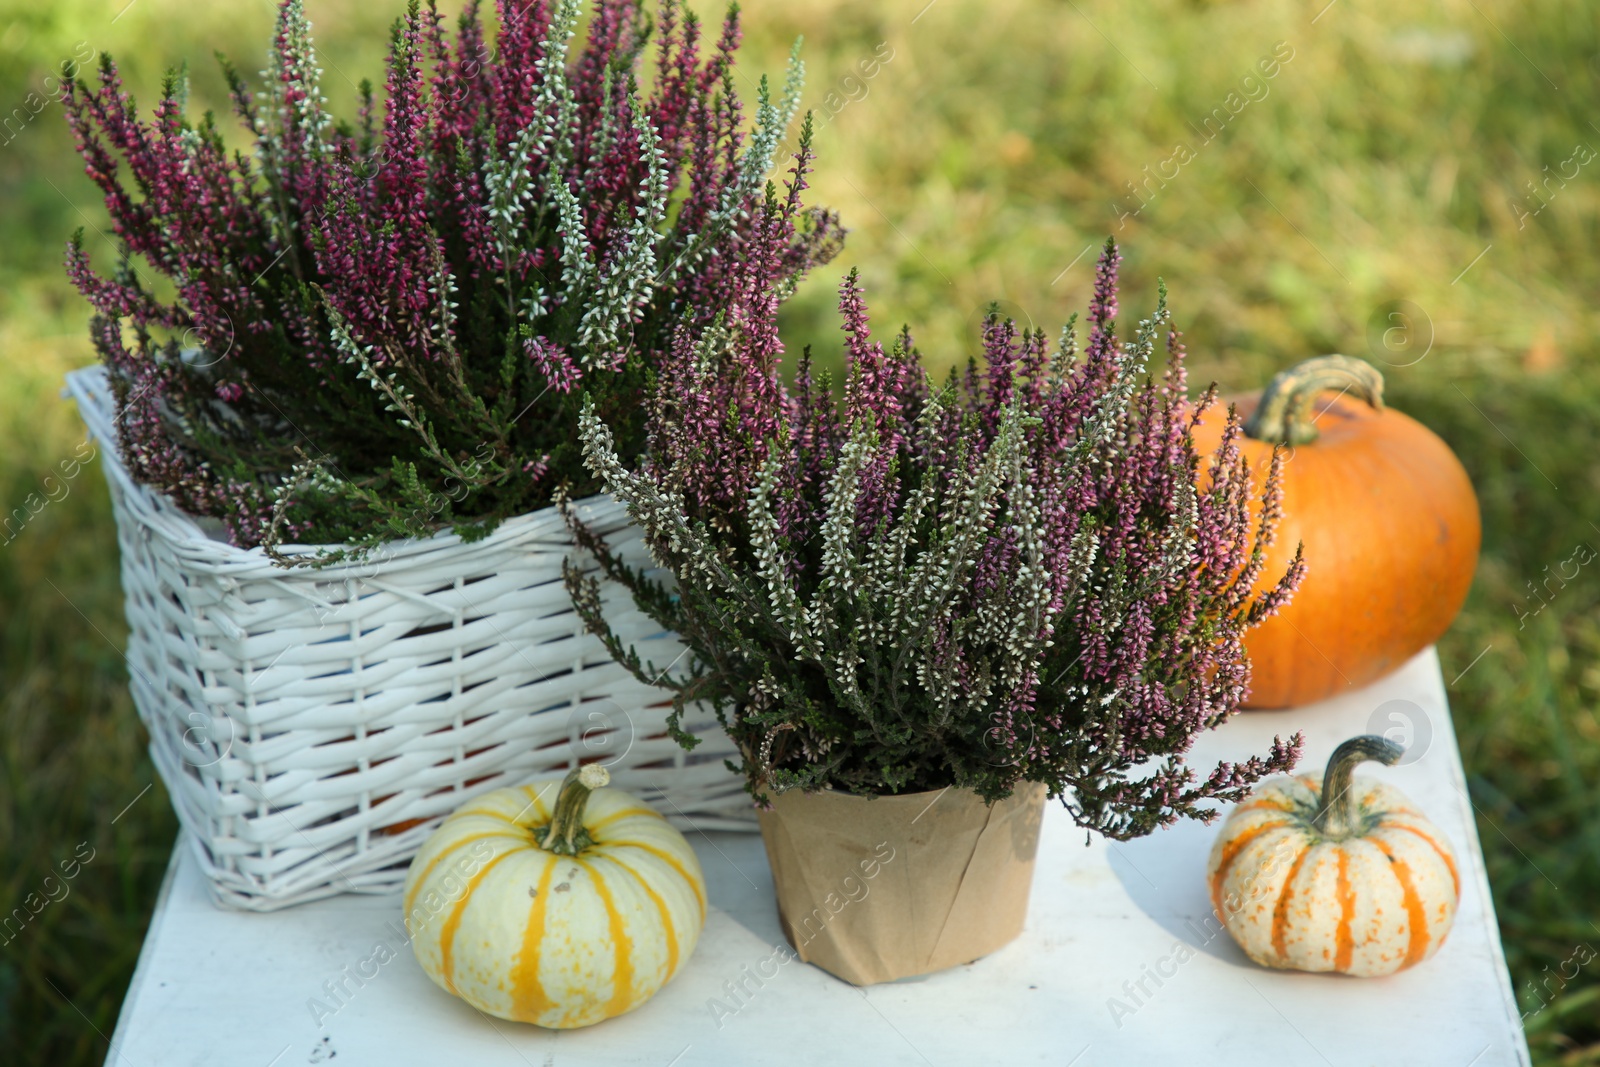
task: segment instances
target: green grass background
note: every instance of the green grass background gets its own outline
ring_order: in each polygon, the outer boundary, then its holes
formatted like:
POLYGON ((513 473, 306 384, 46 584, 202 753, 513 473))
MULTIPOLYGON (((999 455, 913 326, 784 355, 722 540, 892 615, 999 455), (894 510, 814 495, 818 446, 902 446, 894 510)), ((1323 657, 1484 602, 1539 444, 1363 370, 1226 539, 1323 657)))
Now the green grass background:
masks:
MULTIPOLYGON (((1381 360, 1394 403, 1441 432, 1471 471, 1484 509, 1485 551, 1467 608, 1440 647, 1508 957, 1538 1063, 1600 1064, 1600 962, 1569 973, 1600 941, 1600 567, 1590 565, 1542 604, 1530 590, 1582 546, 1600 549, 1600 257, 1600 156, 1571 172, 1578 147, 1600 154, 1600 24, 1587 0, 1174 0, 882 0, 878 3, 748 1, 745 74, 777 70, 793 36, 806 36, 807 104, 822 111, 815 199, 840 208, 853 236, 837 268, 860 266, 881 327, 909 321, 933 362, 965 359, 988 303, 1052 331, 1087 299, 1095 244, 1114 233, 1127 255, 1123 319, 1148 311, 1158 275, 1166 280, 1200 380, 1251 389, 1292 359, 1337 350, 1381 360), (1294 54, 1211 142, 1194 130, 1282 41, 1294 54), (1143 208, 1128 189, 1177 157, 1146 189, 1143 208)), ((0 549, 0 906, 14 908, 77 853, 95 855, 0 955, 0 1058, 19 1063, 88 1064, 103 1058, 176 826, 127 695, 114 531, 100 473, 92 465, 0 549)), ((84 306, 60 276, 60 248, 72 228, 103 229, 104 215, 78 164, 45 76, 82 47, 113 52, 147 104, 166 65, 191 60, 196 104, 224 110, 212 49, 259 67, 273 5, 0 0, 0 126, 0 255, 0 511, 21 506, 83 439, 82 426, 57 393, 63 372, 90 362, 84 306)), ((393 4, 311 0, 331 98, 348 111, 360 76, 376 77, 393 4)), ((808 283, 786 313, 787 340, 836 353, 832 268, 808 283)))

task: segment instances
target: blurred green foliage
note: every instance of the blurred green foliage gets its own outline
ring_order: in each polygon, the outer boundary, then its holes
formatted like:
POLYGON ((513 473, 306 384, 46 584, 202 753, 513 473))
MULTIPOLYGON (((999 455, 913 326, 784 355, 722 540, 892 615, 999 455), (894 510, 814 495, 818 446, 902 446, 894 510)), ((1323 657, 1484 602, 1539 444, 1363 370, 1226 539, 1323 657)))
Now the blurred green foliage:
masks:
MULTIPOLYGON (((839 263, 807 283, 784 315, 787 341, 837 360, 834 292, 842 270, 860 265, 881 328, 910 322, 930 362, 965 360, 987 304, 1051 331, 1087 301, 1095 243, 1113 233, 1126 252, 1123 318, 1147 311, 1164 276, 1200 381, 1245 391, 1294 358, 1335 350, 1371 358, 1387 373, 1392 402, 1438 430, 1467 464, 1483 502, 1485 554, 1465 613, 1440 645, 1509 962, 1537 1063, 1600 1064, 1600 961, 1562 978, 1579 949, 1600 944, 1600 566, 1559 587, 1539 583, 1580 545, 1600 550, 1600 112, 1600 26, 1589 0, 1198 0, 883 0, 879 3, 746 1, 745 77, 777 71, 793 37, 803 33, 821 156, 813 200, 840 208, 854 233, 839 263)), ((96 851, 61 898, 0 949, 0 1046, 17 1063, 88 1064, 103 1059, 175 829, 169 805, 152 773, 126 689, 115 535, 103 484, 92 465, 0 548, 0 905, 15 907, 83 843, 96 851)), ((83 50, 113 52, 142 101, 152 102, 164 68, 189 60, 195 109, 227 110, 212 50, 258 68, 270 31, 273 5, 0 0, 0 511, 19 507, 82 442, 82 426, 56 394, 64 371, 89 362, 84 306, 60 276, 61 245, 81 225, 103 258, 105 217, 78 164, 48 77, 83 50)), ((378 75, 394 4, 310 0, 334 108, 351 111, 359 79, 378 75)))

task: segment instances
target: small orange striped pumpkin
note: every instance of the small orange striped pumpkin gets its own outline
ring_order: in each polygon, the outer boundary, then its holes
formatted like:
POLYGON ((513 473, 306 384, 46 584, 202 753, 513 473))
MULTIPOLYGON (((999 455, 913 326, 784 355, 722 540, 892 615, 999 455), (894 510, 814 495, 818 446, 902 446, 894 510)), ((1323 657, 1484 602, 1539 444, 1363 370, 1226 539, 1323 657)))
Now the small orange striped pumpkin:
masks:
POLYGON ((1453 922, 1460 895, 1458 867, 1446 839, 1398 790, 1373 780, 1351 778, 1355 764, 1370 759, 1393 765, 1404 749, 1385 738, 1367 735, 1347 741, 1334 751, 1322 780, 1310 775, 1270 780, 1231 813, 1212 849, 1208 867, 1213 907, 1231 935, 1252 960, 1265 966, 1315 972, 1335 972, 1364 977, 1392 974, 1429 958, 1442 945, 1453 922))
POLYGON ((436 984, 492 1016, 561 1030, 591 1025, 639 1007, 672 978, 692 953, 704 924, 706 896, 700 862, 682 835, 655 812, 625 792, 607 788, 609 773, 600 765, 587 765, 561 778, 495 791, 468 803, 444 821, 413 860, 405 886, 406 925, 417 961, 436 984))

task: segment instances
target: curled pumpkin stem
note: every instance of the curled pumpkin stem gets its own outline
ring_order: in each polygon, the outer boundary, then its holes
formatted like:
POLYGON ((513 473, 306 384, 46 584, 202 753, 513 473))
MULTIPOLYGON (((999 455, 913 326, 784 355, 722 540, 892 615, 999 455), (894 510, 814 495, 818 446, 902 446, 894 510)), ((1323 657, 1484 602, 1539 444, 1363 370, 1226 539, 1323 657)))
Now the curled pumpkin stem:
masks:
POLYGON ((595 844, 583 821, 586 807, 591 791, 609 785, 610 775, 606 768, 597 764, 589 764, 572 770, 563 781, 558 794, 552 819, 548 825, 534 830, 535 839, 543 848, 559 855, 574 856, 595 844))
POLYGON ((1320 393, 1330 390, 1353 393, 1377 410, 1382 411, 1384 382, 1380 372, 1363 360, 1339 354, 1330 354, 1306 360, 1277 374, 1263 393, 1258 406, 1242 428, 1252 439, 1300 446, 1316 440, 1319 435, 1311 409, 1320 393))
POLYGON ((1404 747, 1386 738, 1375 735, 1361 735, 1346 741, 1336 748, 1329 760, 1323 780, 1319 806, 1311 822, 1323 836, 1335 840, 1347 838, 1358 832, 1361 823, 1358 800, 1350 788, 1354 767, 1360 763, 1369 760, 1393 766, 1405 752, 1404 747))

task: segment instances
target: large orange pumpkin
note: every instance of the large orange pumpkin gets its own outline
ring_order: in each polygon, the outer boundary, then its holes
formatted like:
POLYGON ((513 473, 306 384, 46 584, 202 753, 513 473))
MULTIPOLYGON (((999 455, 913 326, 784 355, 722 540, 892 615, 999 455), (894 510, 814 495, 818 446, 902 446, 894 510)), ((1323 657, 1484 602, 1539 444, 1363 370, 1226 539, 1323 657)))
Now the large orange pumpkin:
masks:
MULTIPOLYGON (((1232 400, 1245 422, 1241 450, 1263 478, 1276 444, 1291 449, 1284 470, 1283 519, 1258 587, 1285 571, 1298 543, 1303 543, 1308 572, 1290 605, 1245 636, 1254 676, 1247 707, 1278 708, 1303 705, 1370 682, 1396 668, 1445 632, 1465 599, 1475 569, 1481 533, 1477 501, 1464 469, 1445 443, 1420 423, 1382 404, 1383 377, 1366 362, 1334 354, 1309 360, 1277 375, 1264 393, 1232 400)), ((1226 405, 1214 405, 1194 431, 1202 457, 1216 450, 1226 425, 1226 405)))

